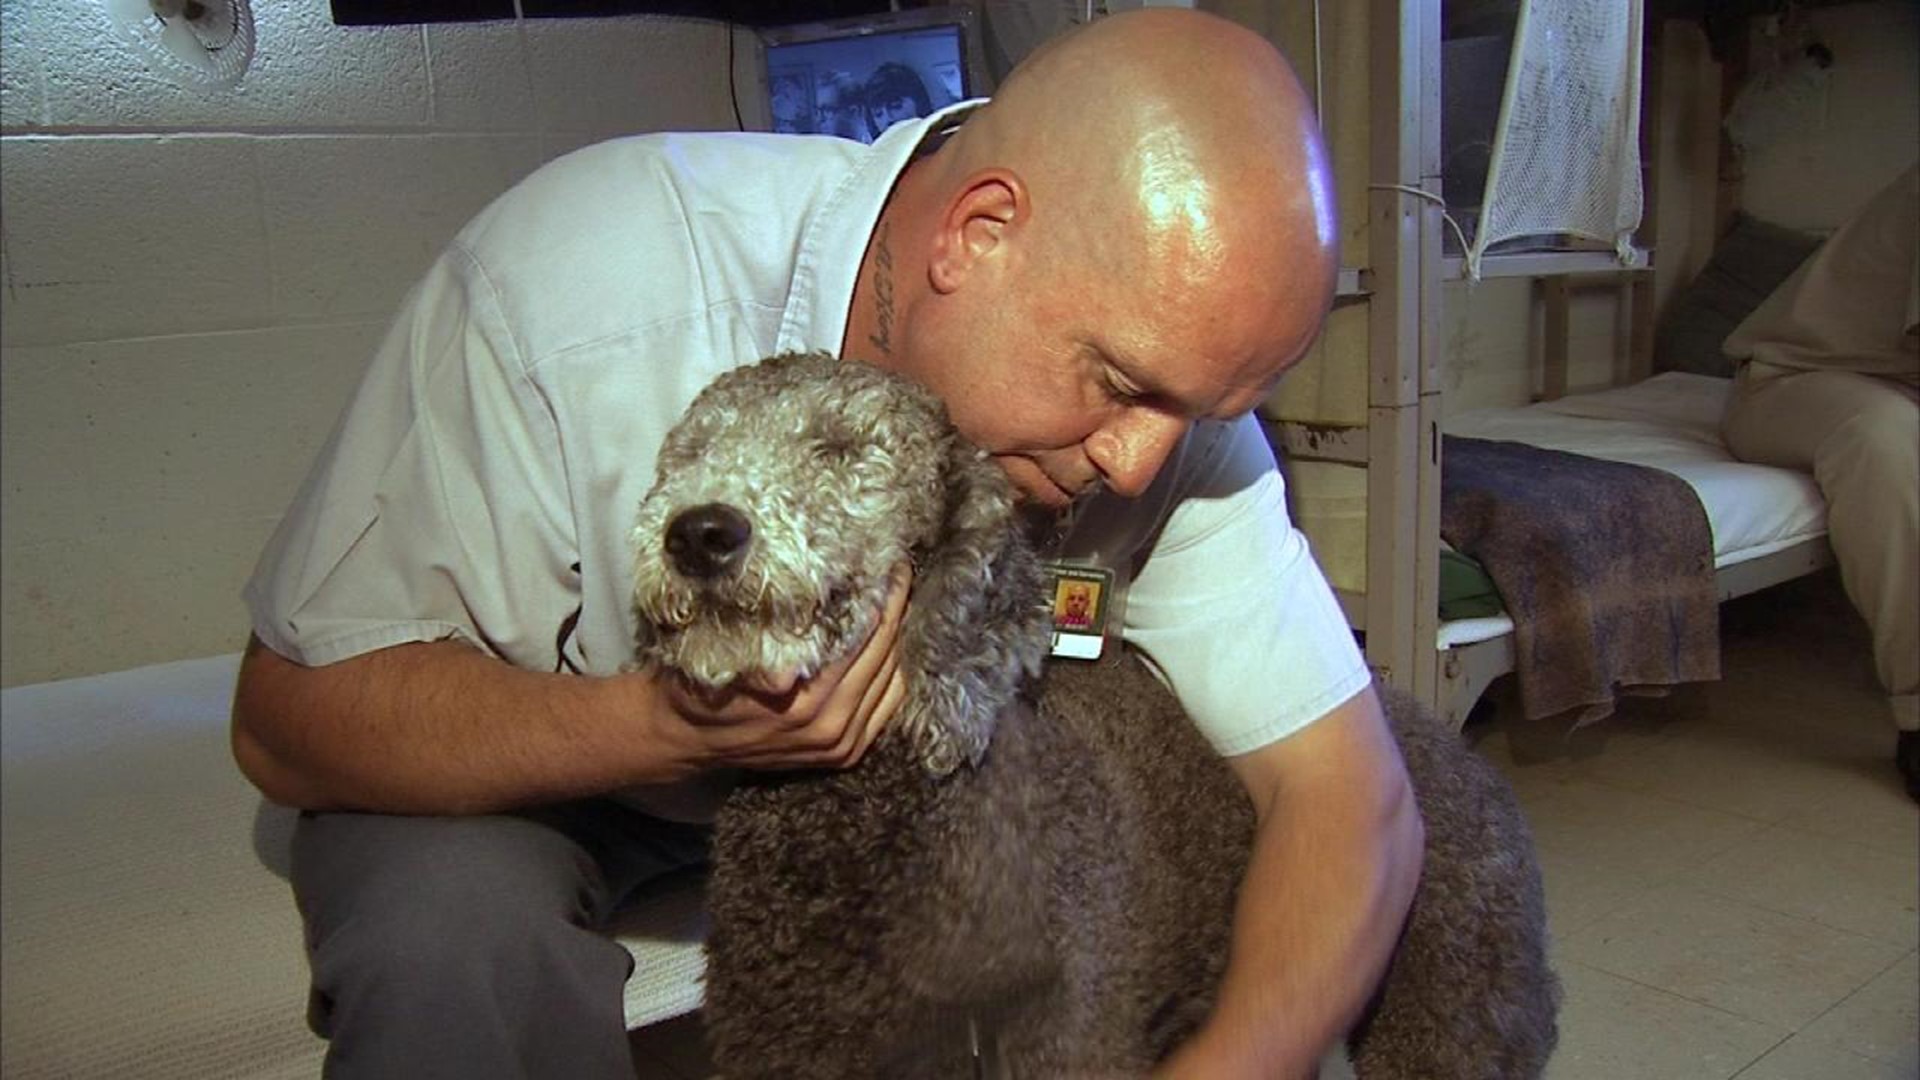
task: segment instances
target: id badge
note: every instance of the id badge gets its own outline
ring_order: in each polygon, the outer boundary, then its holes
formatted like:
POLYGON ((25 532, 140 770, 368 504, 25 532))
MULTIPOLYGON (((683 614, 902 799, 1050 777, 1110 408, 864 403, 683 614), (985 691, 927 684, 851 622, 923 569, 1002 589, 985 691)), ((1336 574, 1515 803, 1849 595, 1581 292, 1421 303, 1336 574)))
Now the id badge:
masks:
POLYGON ((1051 656, 1081 660, 1095 660, 1101 657, 1110 628, 1117 629, 1119 593, 1114 570, 1096 566, 1048 561, 1045 566, 1049 576, 1053 632, 1051 656))

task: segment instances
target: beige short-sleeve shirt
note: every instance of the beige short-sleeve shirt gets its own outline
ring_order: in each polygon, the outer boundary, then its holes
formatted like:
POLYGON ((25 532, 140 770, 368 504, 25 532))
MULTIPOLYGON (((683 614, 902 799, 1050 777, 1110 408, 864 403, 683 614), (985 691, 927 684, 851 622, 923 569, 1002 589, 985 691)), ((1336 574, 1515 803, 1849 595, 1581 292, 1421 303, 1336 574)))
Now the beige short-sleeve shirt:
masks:
POLYGON ((1920 385, 1920 165, 1911 166, 1859 209, 1727 337, 1722 349, 1730 358, 1751 361, 1749 377, 1767 377, 1792 371, 1833 370, 1856 372, 1920 385))

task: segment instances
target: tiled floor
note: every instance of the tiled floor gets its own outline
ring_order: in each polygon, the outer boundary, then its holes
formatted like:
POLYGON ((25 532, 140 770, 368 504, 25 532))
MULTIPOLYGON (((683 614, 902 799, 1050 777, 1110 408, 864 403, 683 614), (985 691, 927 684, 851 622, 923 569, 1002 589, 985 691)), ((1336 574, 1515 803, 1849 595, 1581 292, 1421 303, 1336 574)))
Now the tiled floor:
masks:
MULTIPOLYGON (((1566 988, 1560 1044, 1548 1080, 1909 1080, 1920 1073, 1920 811, 1900 790, 1890 764, 1893 736, 1873 681, 1865 633, 1828 575, 1734 602, 1723 609, 1724 680, 1626 704, 1612 719, 1568 737, 1517 722, 1508 685, 1494 688, 1494 719, 1469 727, 1468 738, 1509 774, 1533 822, 1547 882, 1556 964, 1566 988)), ((695 1080, 711 1075, 694 1018, 635 1033, 638 1075, 695 1080)), ((1326 1080, 1347 1076, 1343 1063, 1327 1068, 1326 1080)))

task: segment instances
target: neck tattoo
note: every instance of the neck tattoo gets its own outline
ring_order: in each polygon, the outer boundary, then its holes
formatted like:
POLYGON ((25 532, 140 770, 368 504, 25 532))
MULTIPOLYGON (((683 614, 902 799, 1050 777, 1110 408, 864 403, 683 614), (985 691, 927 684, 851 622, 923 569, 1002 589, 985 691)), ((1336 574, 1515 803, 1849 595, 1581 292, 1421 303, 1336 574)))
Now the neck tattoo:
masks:
POLYGON ((891 333, 895 317, 893 268, 888 240, 889 224, 883 221, 876 230, 875 239, 873 285, 875 300, 875 327, 868 337, 869 343, 882 354, 891 354, 891 333))

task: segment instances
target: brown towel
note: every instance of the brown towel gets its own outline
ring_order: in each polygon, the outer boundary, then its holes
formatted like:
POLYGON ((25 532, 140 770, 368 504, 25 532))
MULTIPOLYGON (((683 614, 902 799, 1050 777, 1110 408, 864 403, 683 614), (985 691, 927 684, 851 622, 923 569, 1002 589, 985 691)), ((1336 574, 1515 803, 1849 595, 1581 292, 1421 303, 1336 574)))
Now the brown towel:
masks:
POLYGON ((1441 534, 1451 545, 1483 564, 1515 624, 1516 673, 1525 714, 1530 720, 1572 712, 1576 728, 1611 714, 1617 692, 1719 678, 1717 606, 1710 525, 1693 489, 1665 471, 1520 444, 1444 436, 1443 445, 1441 534))

